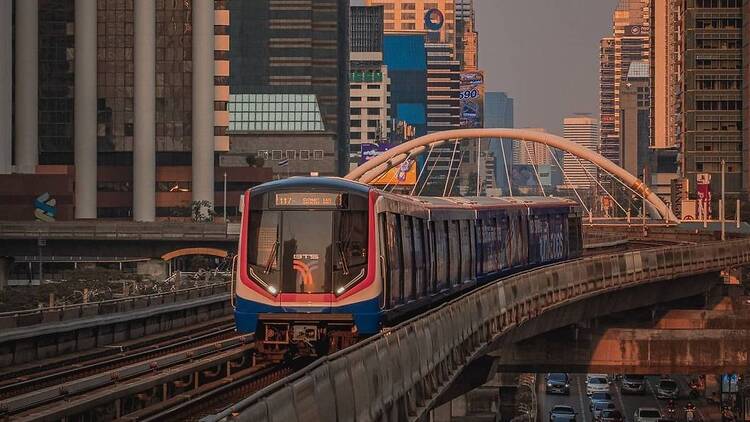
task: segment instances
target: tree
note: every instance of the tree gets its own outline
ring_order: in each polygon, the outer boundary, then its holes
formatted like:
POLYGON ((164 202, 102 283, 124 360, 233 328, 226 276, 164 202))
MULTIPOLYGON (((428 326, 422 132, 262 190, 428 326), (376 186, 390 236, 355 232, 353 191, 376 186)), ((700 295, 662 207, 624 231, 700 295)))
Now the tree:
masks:
POLYGON ((207 200, 201 200, 199 201, 193 201, 191 204, 192 215, 193 221, 200 222, 209 222, 213 221, 215 214, 212 203, 207 200))

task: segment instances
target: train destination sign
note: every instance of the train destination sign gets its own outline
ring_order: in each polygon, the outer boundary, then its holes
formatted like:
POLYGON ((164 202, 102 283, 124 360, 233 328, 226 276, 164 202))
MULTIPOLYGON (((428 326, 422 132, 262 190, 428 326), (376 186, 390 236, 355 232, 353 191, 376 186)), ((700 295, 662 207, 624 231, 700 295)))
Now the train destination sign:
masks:
POLYGON ((309 192, 305 193, 289 192, 275 193, 275 207, 309 207, 332 208, 338 208, 342 206, 342 194, 338 193, 331 193, 309 192))

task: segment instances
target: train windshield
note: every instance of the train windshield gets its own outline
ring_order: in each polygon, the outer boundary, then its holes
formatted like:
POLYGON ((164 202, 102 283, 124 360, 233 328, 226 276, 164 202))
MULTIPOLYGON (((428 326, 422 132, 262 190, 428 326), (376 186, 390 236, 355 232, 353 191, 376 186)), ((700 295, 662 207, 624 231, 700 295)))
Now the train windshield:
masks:
POLYGON ((254 280, 272 293, 343 293, 364 278, 366 272, 368 215, 366 210, 343 210, 313 209, 297 210, 257 209, 250 212, 248 238, 248 271, 254 280))

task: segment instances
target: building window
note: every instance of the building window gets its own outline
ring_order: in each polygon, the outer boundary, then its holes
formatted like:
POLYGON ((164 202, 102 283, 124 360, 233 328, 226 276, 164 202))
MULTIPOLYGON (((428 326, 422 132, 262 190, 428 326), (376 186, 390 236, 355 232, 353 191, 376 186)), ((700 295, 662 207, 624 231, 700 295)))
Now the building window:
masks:
POLYGON ((324 156, 324 151, 322 150, 314 150, 313 153, 313 159, 316 160, 322 160, 324 156))
POLYGON ((309 160, 310 158, 310 151, 308 150, 300 150, 300 160, 309 160))
POLYGON ((354 115, 361 115, 362 113, 362 108, 351 108, 351 114, 354 115))
POLYGON ((402 23, 401 25, 401 29, 404 30, 412 30, 416 29, 416 27, 414 23, 402 23))
POLYGON ((230 101, 228 105, 230 116, 229 131, 249 132, 260 131, 321 131, 325 130, 320 108, 315 94, 230 94, 230 101))
POLYGON ((296 150, 287 150, 286 153, 285 158, 291 160, 295 160, 296 158, 296 150))
POLYGON ((273 150, 272 153, 272 160, 277 161, 281 160, 282 158, 282 151, 280 150, 273 150))
POLYGON ((266 160, 269 159, 269 155, 268 151, 264 150, 260 150, 262 151, 258 151, 257 155, 261 158, 266 160))

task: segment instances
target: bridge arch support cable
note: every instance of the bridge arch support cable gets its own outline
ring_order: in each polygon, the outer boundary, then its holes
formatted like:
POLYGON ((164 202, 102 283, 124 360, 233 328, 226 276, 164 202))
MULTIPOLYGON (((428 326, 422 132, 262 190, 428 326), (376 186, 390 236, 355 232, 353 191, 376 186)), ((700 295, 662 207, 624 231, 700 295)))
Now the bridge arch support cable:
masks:
POLYGON ((649 202, 665 220, 678 221, 669 207, 637 177, 596 152, 559 136, 548 133, 524 129, 490 128, 478 128, 476 129, 459 129, 432 133, 401 144, 370 160, 350 172, 345 178, 365 183, 369 183, 389 169, 403 162, 411 152, 412 156, 423 153, 428 146, 441 144, 452 139, 467 140, 481 137, 490 138, 507 138, 544 144, 571 153, 577 157, 593 163, 614 176, 649 202))

